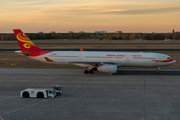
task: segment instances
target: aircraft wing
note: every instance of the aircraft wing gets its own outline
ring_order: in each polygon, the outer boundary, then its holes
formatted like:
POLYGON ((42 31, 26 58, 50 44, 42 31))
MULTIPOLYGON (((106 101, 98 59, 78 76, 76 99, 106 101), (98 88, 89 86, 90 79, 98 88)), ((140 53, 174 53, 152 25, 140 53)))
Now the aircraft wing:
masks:
POLYGON ((117 62, 107 61, 53 61, 56 62, 69 63, 76 63, 89 64, 119 64, 117 62))
POLYGON ((111 64, 118 65, 118 63, 113 61, 54 61, 50 59, 47 57, 45 57, 46 61, 50 62, 54 62, 65 63, 76 63, 89 64, 93 64, 91 65, 97 64, 101 64, 99 65, 106 64, 111 64))

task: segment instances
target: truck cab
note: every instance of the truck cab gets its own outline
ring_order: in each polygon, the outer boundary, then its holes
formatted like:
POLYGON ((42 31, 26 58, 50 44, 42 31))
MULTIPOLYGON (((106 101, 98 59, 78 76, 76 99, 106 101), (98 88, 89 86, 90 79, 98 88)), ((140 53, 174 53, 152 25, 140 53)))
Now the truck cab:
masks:
POLYGON ((53 89, 48 89, 50 90, 46 90, 47 97, 52 97, 52 98, 56 96, 56 91, 53 89))
POLYGON ((63 93, 63 86, 61 85, 56 85, 52 88, 56 91, 56 96, 62 95, 63 93))

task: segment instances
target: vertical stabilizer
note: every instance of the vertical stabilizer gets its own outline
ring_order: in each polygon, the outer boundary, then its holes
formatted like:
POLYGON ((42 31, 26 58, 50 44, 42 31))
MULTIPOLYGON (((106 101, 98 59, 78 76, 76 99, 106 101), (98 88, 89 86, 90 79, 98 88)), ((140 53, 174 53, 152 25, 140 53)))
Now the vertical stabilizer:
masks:
POLYGON ((28 52, 43 51, 43 50, 37 47, 24 33, 19 29, 13 29, 15 35, 19 45, 21 49, 21 52, 27 52, 28 50, 28 52))

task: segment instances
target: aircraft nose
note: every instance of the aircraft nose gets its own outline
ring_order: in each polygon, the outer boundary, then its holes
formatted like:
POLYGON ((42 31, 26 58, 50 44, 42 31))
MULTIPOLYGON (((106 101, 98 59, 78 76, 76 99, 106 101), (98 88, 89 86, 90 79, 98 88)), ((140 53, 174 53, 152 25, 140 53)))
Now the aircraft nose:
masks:
POLYGON ((172 62, 175 63, 177 61, 175 60, 172 62))

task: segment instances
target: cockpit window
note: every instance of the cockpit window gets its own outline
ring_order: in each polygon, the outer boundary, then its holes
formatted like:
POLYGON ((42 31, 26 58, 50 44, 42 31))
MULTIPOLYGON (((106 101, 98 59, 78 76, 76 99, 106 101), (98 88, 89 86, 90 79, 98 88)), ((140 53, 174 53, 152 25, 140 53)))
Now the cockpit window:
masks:
POLYGON ((167 57, 167 59, 171 59, 171 57, 167 57))

